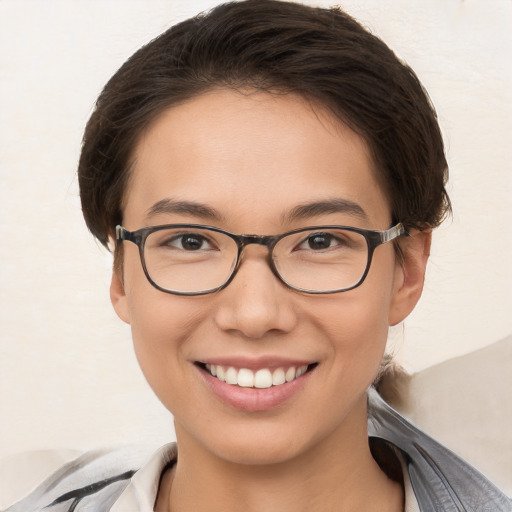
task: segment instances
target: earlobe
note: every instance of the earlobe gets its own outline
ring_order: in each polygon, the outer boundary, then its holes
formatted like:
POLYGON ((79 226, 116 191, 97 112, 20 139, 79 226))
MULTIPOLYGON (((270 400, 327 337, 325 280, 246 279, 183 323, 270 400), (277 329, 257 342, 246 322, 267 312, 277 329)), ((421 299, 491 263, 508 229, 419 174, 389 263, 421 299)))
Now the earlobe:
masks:
POLYGON ((426 267, 430 251, 432 233, 431 230, 420 231, 412 230, 409 237, 404 239, 400 246, 403 254, 403 262, 396 264, 401 266, 397 270, 395 286, 389 312, 389 325, 393 326, 404 320, 413 310, 421 296, 423 289, 426 267))
POLYGON ((112 304, 116 312, 120 319, 129 324, 130 324, 130 318, 128 304, 123 281, 119 271, 113 270, 110 288, 110 296, 112 304))

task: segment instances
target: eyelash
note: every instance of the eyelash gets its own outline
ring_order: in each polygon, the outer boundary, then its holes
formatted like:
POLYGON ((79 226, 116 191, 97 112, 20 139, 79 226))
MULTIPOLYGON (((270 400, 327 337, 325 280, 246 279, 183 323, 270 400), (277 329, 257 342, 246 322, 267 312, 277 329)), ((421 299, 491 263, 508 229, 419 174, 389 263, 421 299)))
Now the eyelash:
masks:
POLYGON ((200 250, 205 242, 213 248, 214 244, 208 238, 201 234, 189 233, 181 233, 173 236, 173 237, 166 240, 160 245, 165 247, 175 247, 178 249, 186 250, 185 247, 176 247, 173 242, 181 243, 183 245, 186 239, 189 238, 197 240, 202 246, 195 250, 200 250))

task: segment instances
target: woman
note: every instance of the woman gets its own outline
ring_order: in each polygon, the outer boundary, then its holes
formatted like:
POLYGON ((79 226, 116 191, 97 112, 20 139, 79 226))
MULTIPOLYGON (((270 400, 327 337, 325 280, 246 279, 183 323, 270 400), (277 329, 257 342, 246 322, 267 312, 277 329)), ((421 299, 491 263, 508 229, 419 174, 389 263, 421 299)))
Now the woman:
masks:
POLYGON ((417 77, 383 43, 342 12, 268 0, 252 0, 224 5, 170 29, 131 57, 105 86, 86 129, 79 167, 82 206, 88 228, 104 245, 115 246, 111 298, 118 316, 131 326, 137 357, 148 382, 175 419, 177 443, 165 446, 140 468, 116 453, 88 454, 67 465, 11 510, 150 510, 163 511, 262 510, 377 511, 430 510, 512 510, 510 501, 472 468, 413 427, 386 406, 371 387, 382 370, 388 327, 401 322, 413 309, 421 295, 432 231, 451 209, 445 189, 447 167, 436 115, 417 77))

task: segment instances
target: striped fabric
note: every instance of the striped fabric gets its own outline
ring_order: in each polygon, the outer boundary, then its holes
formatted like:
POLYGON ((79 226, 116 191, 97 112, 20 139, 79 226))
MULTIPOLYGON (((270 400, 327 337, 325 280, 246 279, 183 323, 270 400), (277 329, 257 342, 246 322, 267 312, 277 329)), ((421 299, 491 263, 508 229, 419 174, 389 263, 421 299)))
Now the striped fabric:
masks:
MULTIPOLYGON (((369 390, 368 432, 371 440, 376 438, 391 446, 401 460, 405 475, 406 507, 407 512, 425 511, 430 512, 512 512, 512 501, 477 471, 453 453, 417 429, 386 404, 374 390, 369 390)), ((147 451, 131 447, 119 450, 89 452, 63 466, 23 500, 8 508, 7 512, 152 512, 157 495, 160 477, 164 468, 176 461, 178 447, 174 443, 161 447, 147 462, 147 451)))
POLYGON ((156 496, 160 476, 165 466, 176 457, 176 445, 172 443, 161 448, 148 460, 148 448, 131 446, 115 450, 105 450, 89 452, 67 463, 48 478, 23 500, 8 508, 6 512, 86 512, 120 511, 118 512, 151 512, 156 496))

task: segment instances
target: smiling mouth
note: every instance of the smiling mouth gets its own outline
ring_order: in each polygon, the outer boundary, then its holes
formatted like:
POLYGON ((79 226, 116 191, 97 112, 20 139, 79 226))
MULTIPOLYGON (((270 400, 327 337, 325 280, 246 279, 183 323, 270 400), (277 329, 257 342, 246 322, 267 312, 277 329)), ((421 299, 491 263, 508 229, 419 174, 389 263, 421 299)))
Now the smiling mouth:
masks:
POLYGON ((306 373, 312 371, 319 363, 315 363, 299 366, 280 367, 275 369, 263 368, 254 371, 247 368, 236 368, 232 366, 225 366, 198 362, 196 364, 213 377, 221 381, 231 385, 246 388, 250 388, 263 389, 273 387, 280 386, 298 379, 306 373))

